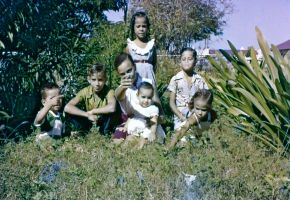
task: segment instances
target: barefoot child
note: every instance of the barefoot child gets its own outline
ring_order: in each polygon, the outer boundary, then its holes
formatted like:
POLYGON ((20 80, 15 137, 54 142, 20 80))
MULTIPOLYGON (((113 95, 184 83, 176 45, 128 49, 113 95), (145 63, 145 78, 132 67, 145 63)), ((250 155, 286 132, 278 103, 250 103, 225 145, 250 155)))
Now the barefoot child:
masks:
POLYGON ((210 125, 216 118, 216 114, 214 110, 212 110, 212 105, 213 97, 212 93, 208 90, 204 89, 201 89, 196 92, 192 98, 189 105, 187 113, 191 113, 189 118, 186 121, 182 122, 180 127, 176 131, 173 137, 169 146, 170 148, 174 147, 177 142, 184 136, 185 136, 187 132, 190 128, 191 126, 196 125, 197 127, 195 130, 195 135, 197 136, 201 136, 202 131, 207 130, 210 126, 210 125))
POLYGON ((41 102, 43 106, 39 112, 38 112, 34 121, 34 126, 39 128, 41 132, 36 136, 36 140, 39 141, 43 139, 50 138, 50 137, 54 138, 58 138, 64 135, 65 128, 64 127, 64 120, 63 122, 64 117, 62 112, 60 111, 62 107, 63 96, 60 92, 60 91, 59 87, 55 84, 49 83, 45 85, 44 85, 41 90, 41 98, 42 98, 41 102))
POLYGON ((154 105, 152 100, 154 93, 154 89, 151 83, 146 82, 142 82, 138 87, 137 96, 136 102, 132 102, 133 108, 134 108, 133 113, 133 117, 128 119, 126 126, 128 134, 128 141, 132 138, 140 137, 139 142, 138 148, 141 149, 147 141, 154 141, 158 133, 159 137, 165 138, 165 134, 161 127, 157 122, 159 114, 159 108, 154 105))
POLYGON ((79 116, 86 120, 86 122, 92 122, 88 124, 84 123, 80 126, 84 129, 88 131, 93 122, 99 127, 100 134, 106 134, 113 128, 111 123, 111 119, 112 119, 110 114, 114 113, 116 109, 116 101, 114 95, 114 91, 110 89, 106 84, 106 80, 107 80, 105 68, 102 64, 95 64, 89 68, 88 73, 87 79, 90 85, 86 87, 79 91, 75 97, 69 101, 65 107, 65 112, 66 112, 72 115, 79 116), (85 106, 85 110, 78 108, 77 105, 83 103, 85 106))
POLYGON ((201 76, 194 72, 194 68, 196 63, 197 55, 196 51, 191 48, 183 48, 181 51, 181 61, 180 65, 182 70, 172 77, 168 89, 170 92, 170 107, 174 114, 174 128, 175 130, 179 128, 182 122, 186 120, 190 115, 186 115, 187 113, 189 101, 198 89, 208 89, 208 87, 204 80, 201 76))

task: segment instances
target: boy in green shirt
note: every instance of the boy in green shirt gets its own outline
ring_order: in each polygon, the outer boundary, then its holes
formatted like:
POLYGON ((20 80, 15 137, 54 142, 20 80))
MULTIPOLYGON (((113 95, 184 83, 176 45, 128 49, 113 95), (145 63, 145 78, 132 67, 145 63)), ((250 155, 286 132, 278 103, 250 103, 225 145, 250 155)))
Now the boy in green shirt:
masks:
POLYGON ((107 88, 109 87, 105 84, 107 79, 106 74, 105 67, 100 64, 96 64, 89 68, 88 73, 87 79, 90 85, 84 88, 78 92, 76 96, 67 103, 64 110, 68 113, 72 115, 81 117, 86 120, 80 126, 87 131, 94 122, 99 128, 99 129, 102 134, 106 134, 114 128, 112 123, 112 119, 111 114, 116 111, 116 100, 114 96, 114 90, 107 88), (77 107, 78 104, 85 104, 85 111, 77 107), (91 123, 86 123, 90 121, 91 123))
POLYGON ((36 139, 38 141, 48 138, 52 137, 54 138, 58 138, 63 136, 65 131, 64 118, 64 114, 60 111, 62 107, 63 96, 60 92, 60 91, 59 87, 55 84, 51 83, 48 83, 42 87, 41 92, 41 98, 42 98, 41 102, 43 106, 39 112, 38 112, 34 121, 34 126, 40 129, 41 133, 37 134, 36 139))

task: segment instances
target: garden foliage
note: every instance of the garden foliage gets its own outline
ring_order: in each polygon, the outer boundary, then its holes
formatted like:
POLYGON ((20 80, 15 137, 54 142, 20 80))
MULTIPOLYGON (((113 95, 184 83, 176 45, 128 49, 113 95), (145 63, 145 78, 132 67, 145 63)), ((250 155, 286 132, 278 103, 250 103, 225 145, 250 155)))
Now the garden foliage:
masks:
POLYGON ((96 0, 92 1, 86 0, 64 1, 52 0, 54 1, 34 1, 30 0, 26 1, 17 0, 13 1, 5 0, 0 0, 0 9, 2 13, 0 20, 0 109, 0 125, 5 123, 5 130, 0 132, 0 137, 7 137, 8 132, 8 128, 17 126, 25 120, 32 120, 40 106, 39 92, 42 85, 47 82, 55 82, 62 87, 66 99, 70 99, 81 88, 87 84, 86 77, 86 70, 89 65, 98 60, 98 55, 102 55, 104 64, 108 64, 111 72, 111 66, 112 54, 116 52, 116 48, 120 49, 120 43, 115 43, 115 38, 122 39, 119 25, 109 25, 103 12, 107 10, 118 10, 124 5, 124 1, 115 0, 111 1, 106 1, 96 0), (108 41, 108 32, 115 33, 115 37, 108 41), (107 48, 111 48, 112 52, 108 52, 107 48), (99 42, 93 42, 96 37, 99 42))
POLYGON ((222 105, 227 108, 228 112, 236 116, 242 117, 241 123, 238 128, 248 133, 253 135, 277 151, 282 151, 284 147, 288 150, 290 141, 289 131, 290 123, 290 63, 288 59, 282 57, 278 49, 273 44, 270 49, 262 34, 258 28, 256 28, 258 42, 263 54, 263 61, 257 60, 255 51, 252 47, 250 50, 250 62, 248 62, 242 52, 240 52, 229 42, 230 47, 233 53, 232 57, 225 50, 219 50, 227 61, 219 54, 217 61, 209 56, 209 61, 215 69, 216 77, 208 77, 208 82, 214 90, 216 94, 215 99, 222 105), (234 68, 230 69, 228 63, 234 68))

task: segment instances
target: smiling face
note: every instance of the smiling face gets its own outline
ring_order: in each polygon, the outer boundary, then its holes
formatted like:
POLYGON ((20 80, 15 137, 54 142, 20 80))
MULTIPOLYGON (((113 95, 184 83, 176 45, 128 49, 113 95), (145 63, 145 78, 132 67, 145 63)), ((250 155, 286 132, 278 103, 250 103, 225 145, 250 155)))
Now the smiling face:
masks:
POLYGON ((183 71, 188 72, 194 71, 193 70, 193 69, 195 65, 196 61, 193 55, 193 52, 188 50, 186 51, 184 51, 181 56, 181 64, 180 64, 183 71))
POLYGON ((148 24, 146 22, 146 18, 142 16, 135 18, 134 31, 135 34, 138 39, 142 40, 146 38, 147 38, 148 28, 148 24))
POLYGON ((198 118, 203 119, 206 117, 210 109, 210 105, 208 105, 208 103, 200 98, 198 98, 194 100, 194 110, 193 110, 195 114, 196 114, 198 118))
POLYGON ((104 72, 97 72, 92 74, 88 77, 88 81, 93 88, 94 90, 97 94, 102 91, 103 88, 106 82, 106 76, 104 72))
POLYGON ((137 95, 139 102, 140 105, 145 108, 151 105, 152 103, 152 99, 154 94, 152 89, 150 88, 140 88, 138 91, 137 95))
POLYGON ((50 110, 55 113, 57 113, 60 109, 62 106, 63 100, 62 96, 61 98, 58 98, 61 94, 60 91, 61 90, 57 88, 54 88, 50 89, 46 89, 45 92, 45 97, 46 98, 42 99, 42 103, 43 105, 49 100, 54 99, 52 98, 57 98, 57 103, 57 105, 52 106, 50 110))

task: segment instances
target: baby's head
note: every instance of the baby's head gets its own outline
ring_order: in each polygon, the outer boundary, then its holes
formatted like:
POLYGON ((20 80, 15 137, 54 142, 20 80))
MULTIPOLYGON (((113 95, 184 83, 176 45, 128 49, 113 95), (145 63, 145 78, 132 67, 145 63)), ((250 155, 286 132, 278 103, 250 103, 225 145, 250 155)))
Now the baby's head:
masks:
POLYGON ((152 85, 148 82, 142 82, 139 86, 138 88, 137 97, 141 106, 145 108, 150 106, 151 104, 152 106, 152 101, 154 94, 154 89, 152 85))
POLYGON ((97 94, 102 91, 103 87, 105 86, 106 80, 107 80, 105 67, 101 64, 98 63, 93 65, 88 69, 88 74, 87 79, 90 84, 93 88, 94 92, 98 93, 97 94))
POLYGON ((211 109, 212 104, 213 100, 213 95, 211 91, 206 89, 200 89, 194 94, 190 101, 188 106, 190 110, 191 110, 201 119, 205 117, 211 109))
POLYGON ((121 79, 128 79, 132 80, 132 85, 135 80, 136 76, 136 67, 132 58, 131 55, 130 55, 126 53, 120 53, 115 59, 114 65, 118 73, 121 77, 121 79))
POLYGON ((180 64, 183 71, 188 72, 193 72, 193 70, 195 66, 197 59, 197 52, 193 49, 189 47, 188 47, 181 49, 181 62, 180 64))
POLYGON ((43 105, 49 100, 54 99, 52 98, 57 98, 57 105, 54 105, 50 110, 56 113, 61 109, 63 101, 63 98, 61 94, 59 86, 53 83, 46 83, 41 89, 41 98, 42 98, 41 102, 43 105))
POLYGON ((145 12, 143 11, 138 11, 134 13, 131 19, 130 25, 131 33, 131 39, 135 39, 133 38, 136 37, 140 39, 143 39, 148 37, 149 33, 150 24, 149 19, 145 12))

